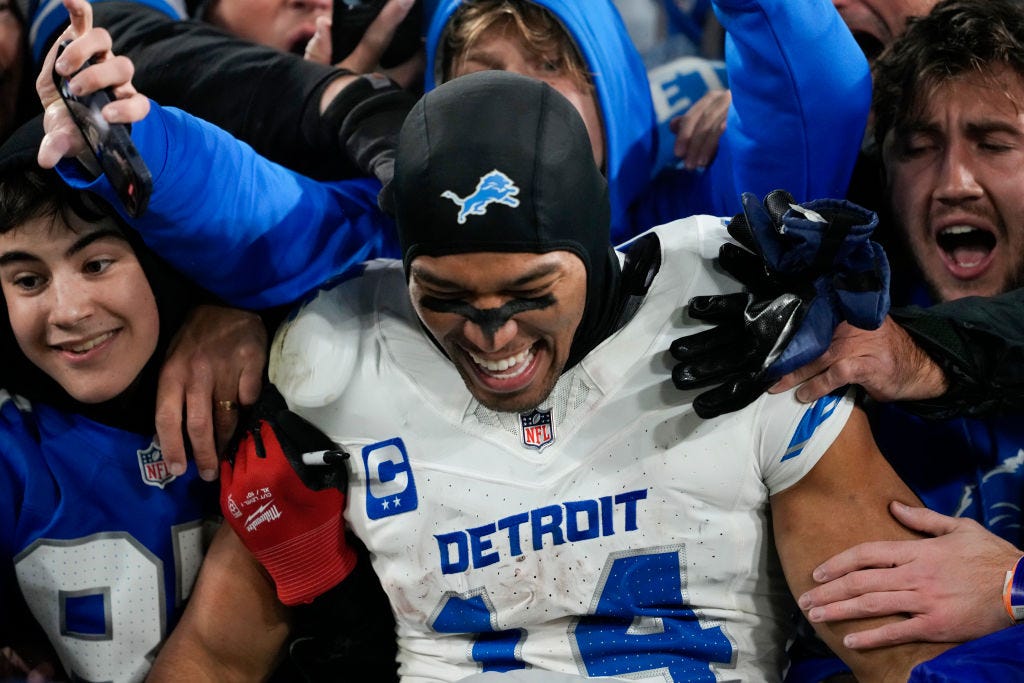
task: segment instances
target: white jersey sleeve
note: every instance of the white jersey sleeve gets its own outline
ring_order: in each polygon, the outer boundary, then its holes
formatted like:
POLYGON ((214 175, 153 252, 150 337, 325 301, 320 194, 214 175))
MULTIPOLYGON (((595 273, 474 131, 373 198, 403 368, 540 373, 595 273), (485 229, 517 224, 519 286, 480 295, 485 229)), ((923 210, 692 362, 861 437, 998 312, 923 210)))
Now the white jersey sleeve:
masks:
POLYGON ((755 437, 755 450, 761 469, 763 481, 771 496, 793 485, 810 471, 833 443, 846 424, 854 406, 853 389, 834 392, 808 405, 802 404, 796 399, 794 390, 781 395, 768 395, 755 403, 757 414, 755 437))

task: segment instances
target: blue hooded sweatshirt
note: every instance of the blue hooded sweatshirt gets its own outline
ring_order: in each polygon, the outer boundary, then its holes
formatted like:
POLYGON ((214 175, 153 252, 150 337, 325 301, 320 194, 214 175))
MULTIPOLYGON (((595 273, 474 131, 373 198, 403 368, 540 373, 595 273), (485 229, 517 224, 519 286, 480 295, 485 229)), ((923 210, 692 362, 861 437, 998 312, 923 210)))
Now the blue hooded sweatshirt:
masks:
MULTIPOLYGON (((717 157, 703 173, 668 168, 651 181, 658 169, 658 125, 644 64, 611 0, 532 0, 553 13, 575 41, 592 76, 605 131, 606 171, 612 203, 612 239, 617 244, 655 225, 694 214, 731 215, 740 211, 739 194, 748 191, 761 196, 776 188, 788 189, 798 201, 844 196, 861 143, 869 109, 871 82, 867 61, 829 0, 718 0, 713 6, 728 34, 726 48, 727 70, 734 97, 717 157)), ((440 0, 427 26, 427 90, 439 82, 444 30, 463 0, 440 0)))

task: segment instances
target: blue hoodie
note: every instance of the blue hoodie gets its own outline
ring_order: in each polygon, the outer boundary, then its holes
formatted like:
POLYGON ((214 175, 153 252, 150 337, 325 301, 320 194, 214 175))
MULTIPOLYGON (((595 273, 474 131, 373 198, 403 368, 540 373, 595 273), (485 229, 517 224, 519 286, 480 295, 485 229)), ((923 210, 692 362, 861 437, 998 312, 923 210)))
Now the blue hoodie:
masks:
MULTIPOLYGON (((606 135, 606 172, 612 201, 612 239, 617 244, 655 225, 693 214, 731 215, 740 211, 739 195, 747 190, 761 196, 779 187, 789 190, 798 200, 844 196, 866 125, 871 85, 868 63, 829 0, 718 0, 713 7, 728 33, 726 59, 733 100, 717 157, 703 174, 668 168, 651 181, 658 164, 657 122, 644 66, 611 0, 532 0, 552 12, 573 37, 592 75, 606 135)), ((426 89, 434 88, 439 78, 441 40, 445 26, 463 0, 440 0, 428 23, 426 89)))

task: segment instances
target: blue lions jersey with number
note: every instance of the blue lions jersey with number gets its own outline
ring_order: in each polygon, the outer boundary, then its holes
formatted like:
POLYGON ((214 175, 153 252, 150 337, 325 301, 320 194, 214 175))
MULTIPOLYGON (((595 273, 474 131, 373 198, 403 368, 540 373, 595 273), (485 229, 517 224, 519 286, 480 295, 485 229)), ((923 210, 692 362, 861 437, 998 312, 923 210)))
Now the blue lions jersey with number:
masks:
POLYGON ((280 328, 272 348, 270 374, 290 405, 349 452, 346 521, 371 551, 373 564, 396 614, 403 682, 453 681, 478 672, 530 669, 615 679, 673 681, 780 680, 794 608, 771 541, 768 498, 799 481, 816 463, 845 424, 853 405, 847 397, 829 396, 808 407, 789 394, 765 396, 742 411, 712 420, 699 419, 690 406, 696 392, 679 392, 668 382, 670 341, 700 328, 679 313, 692 294, 722 291, 728 282, 687 244, 696 235, 721 232, 722 220, 704 215, 659 228, 663 266, 631 321, 560 377, 545 403, 525 413, 494 412, 475 401, 454 367, 424 333, 410 303, 401 262, 373 261, 361 275, 323 290, 280 328))
POLYGON ((127 682, 144 680, 159 646, 175 624, 192 587, 204 553, 205 522, 216 509, 216 487, 199 480, 193 463, 182 477, 172 476, 153 437, 126 432, 0 392, 0 543, 7 582, 0 586, 0 614, 12 590, 20 590, 33 614, 53 644, 67 673, 75 680, 127 682))

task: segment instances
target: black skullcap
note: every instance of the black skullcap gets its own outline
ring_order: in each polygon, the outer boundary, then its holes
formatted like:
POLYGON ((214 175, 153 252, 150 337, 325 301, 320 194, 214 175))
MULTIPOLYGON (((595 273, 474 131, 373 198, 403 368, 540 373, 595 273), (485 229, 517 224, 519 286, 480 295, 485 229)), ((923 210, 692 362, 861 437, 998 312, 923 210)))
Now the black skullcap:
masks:
POLYGON ((406 272, 415 256, 436 256, 472 252, 547 252, 564 249, 578 255, 586 266, 588 278, 587 305, 568 360, 571 367, 613 330, 618 314, 619 264, 610 243, 610 208, 606 181, 595 163, 587 129, 575 107, 553 88, 538 80, 503 71, 484 71, 456 78, 428 93, 413 107, 400 133, 393 180, 384 196, 396 219, 406 272))

